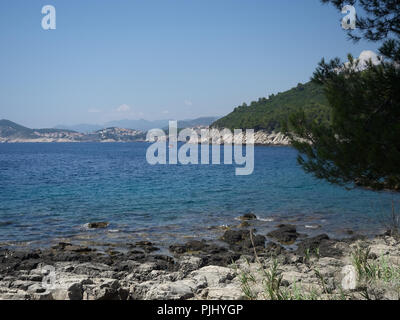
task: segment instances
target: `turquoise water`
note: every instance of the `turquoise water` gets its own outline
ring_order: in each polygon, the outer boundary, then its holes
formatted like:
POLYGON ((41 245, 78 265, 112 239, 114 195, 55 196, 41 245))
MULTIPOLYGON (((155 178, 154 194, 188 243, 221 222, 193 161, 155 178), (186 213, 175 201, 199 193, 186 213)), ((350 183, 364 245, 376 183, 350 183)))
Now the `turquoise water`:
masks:
POLYGON ((254 212, 260 219, 256 227, 259 232, 265 232, 281 221, 298 224, 300 230, 308 234, 325 232, 337 236, 344 235, 343 229, 348 228, 367 234, 380 232, 382 212, 389 212, 392 200, 400 201, 399 195, 390 193, 376 193, 365 190, 348 190, 319 181, 304 173, 296 163, 296 151, 288 147, 255 147, 255 170, 251 176, 235 176, 235 165, 148 165, 145 158, 147 143, 85 143, 75 144, 61 143, 43 144, 0 144, 0 244, 22 243, 43 245, 66 238, 84 241, 109 241, 122 242, 134 239, 148 239, 168 243, 191 237, 214 237, 215 229, 211 227, 238 223, 235 218, 247 212, 254 212), (85 224, 94 221, 106 221, 111 223, 108 229, 91 231, 85 228, 85 224))

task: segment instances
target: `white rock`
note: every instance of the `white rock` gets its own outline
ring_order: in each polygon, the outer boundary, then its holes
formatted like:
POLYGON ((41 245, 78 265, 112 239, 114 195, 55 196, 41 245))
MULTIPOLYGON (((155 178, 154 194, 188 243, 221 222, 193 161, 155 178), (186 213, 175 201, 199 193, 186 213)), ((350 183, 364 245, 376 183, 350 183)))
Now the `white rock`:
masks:
POLYGON ((212 300, 243 300, 245 297, 240 287, 241 286, 233 285, 235 284, 231 284, 221 288, 209 288, 208 290, 207 299, 212 300))
POLYGON ((235 274, 233 270, 229 268, 216 266, 207 266, 195 271, 190 274, 190 277, 198 281, 201 279, 205 279, 209 287, 214 287, 227 282, 228 280, 232 280, 235 276, 235 274))
POLYGON ((168 282, 160 284, 154 283, 148 290, 144 297, 145 300, 170 300, 187 299, 193 297, 195 293, 200 287, 204 287, 206 281, 200 282, 190 279, 186 279, 173 282, 168 282))
POLYGON ((179 263, 179 267, 180 271, 185 272, 183 273, 189 272, 195 270, 199 268, 202 262, 202 259, 198 257, 190 256, 182 256, 179 263))

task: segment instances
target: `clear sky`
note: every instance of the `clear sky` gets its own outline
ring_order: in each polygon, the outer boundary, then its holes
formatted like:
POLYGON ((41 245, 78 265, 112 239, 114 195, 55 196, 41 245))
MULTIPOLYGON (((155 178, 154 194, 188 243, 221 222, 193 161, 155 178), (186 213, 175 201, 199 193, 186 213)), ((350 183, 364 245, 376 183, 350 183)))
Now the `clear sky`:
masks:
POLYGON ((52 127, 59 124, 96 123, 122 119, 183 119, 201 116, 223 116, 239 105, 292 87, 308 80, 321 58, 345 57, 349 52, 356 56, 366 49, 377 51, 377 44, 366 42, 355 44, 348 40, 340 24, 343 15, 330 6, 322 5, 318 0, 85 0, 0 0, 0 119, 5 118, 30 127, 52 127), (56 30, 43 30, 41 26, 42 15, 41 10, 44 5, 53 5, 56 9, 56 30))

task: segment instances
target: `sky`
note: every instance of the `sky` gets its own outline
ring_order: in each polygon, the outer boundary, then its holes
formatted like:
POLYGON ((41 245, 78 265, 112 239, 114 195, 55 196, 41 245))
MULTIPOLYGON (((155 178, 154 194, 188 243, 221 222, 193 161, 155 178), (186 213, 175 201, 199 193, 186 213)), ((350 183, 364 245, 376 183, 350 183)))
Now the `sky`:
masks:
POLYGON ((34 128, 83 123, 93 124, 122 119, 186 119, 204 116, 224 116, 237 106, 274 93, 285 91, 301 82, 307 82, 321 59, 339 57, 343 59, 350 53, 358 57, 363 50, 377 51, 378 44, 362 41, 356 44, 348 40, 340 22, 343 15, 331 6, 321 4, 319 0, 96 0, 28 0, 0 0, 0 117, 34 128), (56 8, 56 30, 42 29, 42 8, 47 4, 56 8))

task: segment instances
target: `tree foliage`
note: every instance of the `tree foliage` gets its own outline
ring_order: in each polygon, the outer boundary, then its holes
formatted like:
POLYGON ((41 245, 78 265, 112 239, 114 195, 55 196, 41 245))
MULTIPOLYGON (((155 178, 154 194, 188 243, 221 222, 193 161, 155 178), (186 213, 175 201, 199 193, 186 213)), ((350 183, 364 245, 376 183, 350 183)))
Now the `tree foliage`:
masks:
MULTIPOLYGON (((365 66, 361 66, 359 61, 350 56, 348 64, 342 63, 338 58, 329 62, 321 61, 312 78, 313 83, 322 85, 327 99, 331 116, 329 123, 318 123, 301 111, 294 113, 290 116, 286 132, 290 137, 294 146, 300 152, 298 160, 304 169, 317 177, 336 184, 347 185, 352 183, 377 190, 382 189, 400 190, 400 56, 399 27, 400 1, 369 1, 346 1, 362 6, 367 16, 357 18, 358 33, 350 32, 350 37, 357 42, 361 37, 374 41, 384 40, 380 51, 385 59, 378 65, 373 65, 371 61, 365 66)), ((330 2, 340 9, 345 1, 333 0, 321 0, 326 3, 330 2)))

